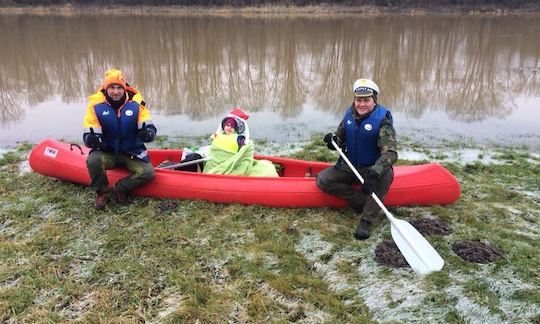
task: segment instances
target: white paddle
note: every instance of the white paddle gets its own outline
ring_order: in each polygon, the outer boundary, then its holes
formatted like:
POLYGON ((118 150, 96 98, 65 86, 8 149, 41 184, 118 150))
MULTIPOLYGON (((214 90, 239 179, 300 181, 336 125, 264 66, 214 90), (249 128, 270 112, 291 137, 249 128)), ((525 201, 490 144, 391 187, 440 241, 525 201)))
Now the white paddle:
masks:
MULTIPOLYGON (((414 271, 420 274, 427 274, 433 271, 438 271, 442 269, 444 262, 442 258, 430 244, 412 225, 405 221, 395 218, 387 209, 376 194, 373 191, 372 197, 384 212, 391 224, 391 234, 394 241, 406 260, 414 271)), ((364 180, 332 138, 332 144, 363 185, 364 180)))

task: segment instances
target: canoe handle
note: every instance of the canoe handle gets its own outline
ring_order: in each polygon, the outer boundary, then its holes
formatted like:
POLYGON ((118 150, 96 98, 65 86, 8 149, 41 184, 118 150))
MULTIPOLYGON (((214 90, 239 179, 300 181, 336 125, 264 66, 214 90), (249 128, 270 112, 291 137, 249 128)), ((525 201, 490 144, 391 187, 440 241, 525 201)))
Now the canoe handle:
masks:
POLYGON ((70 150, 73 151, 73 146, 77 147, 80 151, 82 156, 83 154, 84 156, 84 153, 81 147, 77 144, 71 143, 70 146, 70 150))

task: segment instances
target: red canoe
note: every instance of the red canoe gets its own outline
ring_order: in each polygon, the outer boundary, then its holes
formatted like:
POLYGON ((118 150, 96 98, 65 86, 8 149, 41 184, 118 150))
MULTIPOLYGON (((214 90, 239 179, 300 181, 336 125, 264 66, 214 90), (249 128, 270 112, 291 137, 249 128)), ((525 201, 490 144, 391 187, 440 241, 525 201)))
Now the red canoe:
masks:
MULTIPOLYGON (((134 194, 151 197, 202 200, 223 203, 234 203, 280 207, 347 207, 346 201, 321 192, 316 185, 314 175, 332 164, 328 163, 269 156, 256 156, 257 159, 267 159, 282 166, 283 173, 279 178, 271 177, 255 177, 205 174, 192 172, 161 169, 156 169, 156 176, 153 181, 135 191, 134 194), (306 177, 306 173, 311 173, 312 177, 306 177)), ((437 163, 395 167, 395 177, 389 193, 383 202, 389 206, 451 204, 460 197, 460 185, 454 176, 446 169, 437 163)), ((35 172, 48 176, 86 185, 91 184, 86 165, 86 160, 89 149, 75 145, 47 139, 33 148, 29 158, 30 165, 35 172)), ((182 150, 148 150, 154 166, 166 160, 179 161, 182 150)), ((115 169, 107 172, 111 185, 128 174, 126 170, 115 169)))

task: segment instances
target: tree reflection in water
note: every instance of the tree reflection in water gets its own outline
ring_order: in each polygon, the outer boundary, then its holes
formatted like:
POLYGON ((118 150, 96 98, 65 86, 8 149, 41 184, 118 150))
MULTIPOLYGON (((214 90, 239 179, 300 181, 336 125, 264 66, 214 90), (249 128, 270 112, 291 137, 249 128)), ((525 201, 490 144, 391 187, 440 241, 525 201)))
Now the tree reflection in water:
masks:
POLYGON ((113 66, 123 69, 129 80, 140 89, 153 111, 169 115, 184 114, 195 120, 203 120, 220 116, 238 104, 251 112, 272 111, 283 117, 299 116, 306 104, 317 110, 339 114, 351 103, 350 87, 357 77, 369 77, 377 81, 383 89, 383 104, 409 116, 419 117, 433 110, 443 111, 457 120, 474 121, 488 117, 509 115, 516 106, 515 97, 538 97, 540 93, 539 73, 540 43, 534 41, 540 28, 540 20, 533 16, 392 16, 368 17, 357 16, 316 18, 286 18, 195 16, 138 16, 108 17, 89 15, 66 17, 19 15, 0 15, 0 42, 2 46, 2 58, 0 62, 0 122, 4 124, 16 121, 35 105, 59 96, 64 103, 79 103, 84 106, 85 97, 96 90, 106 69, 113 66))

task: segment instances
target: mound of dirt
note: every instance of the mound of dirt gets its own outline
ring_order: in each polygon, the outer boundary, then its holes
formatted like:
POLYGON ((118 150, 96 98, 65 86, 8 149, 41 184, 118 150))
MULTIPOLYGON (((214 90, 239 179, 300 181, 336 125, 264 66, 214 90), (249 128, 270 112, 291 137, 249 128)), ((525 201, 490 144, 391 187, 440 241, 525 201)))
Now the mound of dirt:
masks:
POLYGON ((452 233, 452 230, 448 223, 442 220, 437 219, 421 218, 410 220, 410 224, 414 226, 423 236, 430 235, 448 235, 452 233))
POLYGON ((393 241, 389 240, 384 240, 376 247, 375 254, 375 259, 378 264, 392 267, 397 268, 405 267, 409 267, 407 262, 399 250, 397 246, 393 241))
POLYGON ((504 257, 504 255, 502 251, 488 243, 484 243, 478 240, 465 240, 463 241, 454 243, 452 246, 452 250, 459 256, 466 261, 470 262, 481 263, 485 264, 504 257))
POLYGON ((166 213, 176 209, 178 207, 178 203, 176 201, 172 200, 162 200, 156 207, 156 211, 158 214, 162 213, 166 213))

